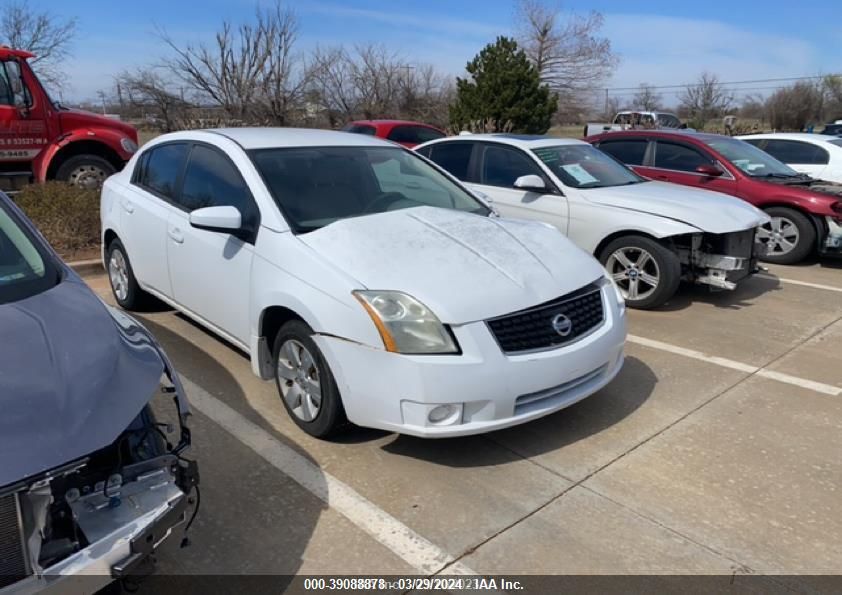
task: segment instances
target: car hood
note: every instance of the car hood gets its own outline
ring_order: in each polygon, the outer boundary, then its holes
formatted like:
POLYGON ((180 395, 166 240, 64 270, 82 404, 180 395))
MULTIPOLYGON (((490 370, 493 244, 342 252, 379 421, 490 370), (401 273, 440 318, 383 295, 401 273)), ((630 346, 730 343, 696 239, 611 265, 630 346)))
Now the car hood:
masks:
POLYGON ((603 274, 603 269, 596 260, 575 246, 553 227, 539 223, 493 218, 463 212, 432 207, 415 208, 341 220, 316 231, 298 237, 328 262, 353 278, 361 289, 397 290, 407 293, 423 302, 445 323, 458 324, 479 320, 523 309, 558 297, 599 279, 603 274))
POLYGON ((17 302, 0 305, 0 449, 0 487, 26 479, 79 459, 113 443, 154 395, 164 370, 164 364, 156 346, 147 333, 129 317, 120 315, 125 321, 120 325, 100 300, 70 271, 64 280, 48 291, 17 302))
POLYGON ((581 191, 584 198, 598 204, 647 213, 683 222, 709 233, 725 233, 743 230, 758 226, 768 221, 768 216, 758 209, 746 202, 722 193, 664 182, 650 181, 644 183, 606 188, 595 188, 581 191))
POLYGON ((119 120, 100 115, 83 110, 72 108, 63 108, 59 113, 63 132, 69 132, 75 128, 96 127, 116 130, 132 138, 136 138, 136 129, 132 126, 119 120))

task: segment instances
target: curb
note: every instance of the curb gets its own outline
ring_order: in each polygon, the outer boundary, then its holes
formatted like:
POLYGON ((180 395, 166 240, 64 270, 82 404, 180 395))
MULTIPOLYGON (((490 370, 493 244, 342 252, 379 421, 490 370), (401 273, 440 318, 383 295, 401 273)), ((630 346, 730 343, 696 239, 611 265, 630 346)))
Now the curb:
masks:
POLYGON ((72 262, 68 262, 67 264, 80 276, 104 272, 104 268, 101 259, 91 259, 89 260, 84 260, 72 262))

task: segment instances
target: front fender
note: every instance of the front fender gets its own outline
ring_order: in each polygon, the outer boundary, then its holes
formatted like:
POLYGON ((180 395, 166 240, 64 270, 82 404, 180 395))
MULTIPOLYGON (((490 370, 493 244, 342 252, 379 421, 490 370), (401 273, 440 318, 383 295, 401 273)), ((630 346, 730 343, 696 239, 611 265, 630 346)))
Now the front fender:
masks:
POLYGON ((571 206, 570 213, 569 234, 570 240, 592 255, 606 238, 621 233, 639 233, 659 239, 685 234, 700 233, 701 229, 681 221, 644 212, 582 202, 571 206))
POLYGON ((122 140, 127 139, 134 143, 134 139, 122 132, 102 127, 86 127, 84 128, 76 129, 66 134, 59 136, 56 140, 45 147, 37 157, 33 164, 35 179, 40 182, 46 181, 48 172, 55 157, 66 147, 73 143, 85 141, 99 143, 115 154, 124 162, 128 161, 136 151, 128 152, 122 145, 122 140))

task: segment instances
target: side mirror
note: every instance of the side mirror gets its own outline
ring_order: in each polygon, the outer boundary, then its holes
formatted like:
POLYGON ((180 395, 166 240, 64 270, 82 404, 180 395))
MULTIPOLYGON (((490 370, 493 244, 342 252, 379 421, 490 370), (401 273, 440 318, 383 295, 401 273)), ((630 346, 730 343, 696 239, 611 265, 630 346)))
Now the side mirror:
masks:
POLYGON ((548 188, 544 180, 540 176, 532 174, 534 175, 528 175, 522 176, 516 179, 513 186, 514 188, 527 191, 544 193, 548 191, 548 188))
POLYGON ((189 222, 193 227, 210 231, 229 233, 233 233, 242 230, 242 216, 239 210, 232 206, 203 207, 189 213, 189 222))
POLYGON ((715 165, 709 164, 702 164, 697 167, 695 171, 703 175, 711 177, 718 177, 723 175, 724 171, 719 167, 715 165))

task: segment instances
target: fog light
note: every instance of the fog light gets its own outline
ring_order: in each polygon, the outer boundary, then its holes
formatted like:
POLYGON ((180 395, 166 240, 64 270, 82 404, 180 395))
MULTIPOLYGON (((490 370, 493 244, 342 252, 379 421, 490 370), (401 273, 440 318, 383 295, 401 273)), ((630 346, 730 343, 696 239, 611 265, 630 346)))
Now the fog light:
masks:
POLYGON ((456 409, 452 404, 438 405, 429 412, 428 419, 431 423, 440 423, 452 415, 456 409))

